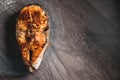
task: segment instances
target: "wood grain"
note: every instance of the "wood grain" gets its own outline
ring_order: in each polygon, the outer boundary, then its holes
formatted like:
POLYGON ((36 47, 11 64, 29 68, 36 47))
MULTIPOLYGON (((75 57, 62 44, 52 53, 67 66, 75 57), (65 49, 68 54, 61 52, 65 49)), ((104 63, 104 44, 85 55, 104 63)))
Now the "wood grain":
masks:
POLYGON ((32 0, 1 0, 0 3, 0 65, 0 80, 119 80, 120 78, 120 44, 119 46, 120 38, 120 14, 119 16, 120 10, 120 5, 119 7, 120 1, 118 0, 32 0), (49 21, 51 32, 50 40, 50 44, 48 48, 45 53, 44 58, 39 69, 33 74, 28 74, 22 61, 15 37, 15 29, 16 19, 19 12, 21 8, 30 4, 37 4, 43 7, 43 8, 47 13, 49 16, 49 21))

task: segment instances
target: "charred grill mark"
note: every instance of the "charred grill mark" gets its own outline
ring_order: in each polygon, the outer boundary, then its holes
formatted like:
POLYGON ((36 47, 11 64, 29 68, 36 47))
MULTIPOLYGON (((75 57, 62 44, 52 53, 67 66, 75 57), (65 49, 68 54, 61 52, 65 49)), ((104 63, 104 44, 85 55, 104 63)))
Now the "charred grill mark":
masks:
POLYGON ((44 48, 45 44, 44 44, 40 47, 43 48, 44 48))
POLYGON ((30 14, 28 10, 26 10, 19 15, 19 19, 23 20, 24 21, 25 21, 30 19, 30 14))
POLYGON ((31 22, 37 26, 41 25, 40 24, 40 12, 39 11, 34 11, 36 12, 33 12, 32 16, 31 14, 33 21, 31 22))
POLYGON ((31 64, 33 52, 31 49, 29 50, 30 60, 29 58, 31 64))
POLYGON ((35 11, 34 13, 33 11, 32 18, 35 20, 40 20, 40 12, 39 11, 35 11))
POLYGON ((32 22, 28 22, 30 23, 27 23, 27 27, 32 28, 34 28, 34 26, 32 22))
POLYGON ((27 42, 30 42, 31 40, 31 38, 30 37, 26 37, 27 42))
POLYGON ((49 27, 47 27, 49 26, 45 27, 44 32, 48 31, 49 27))

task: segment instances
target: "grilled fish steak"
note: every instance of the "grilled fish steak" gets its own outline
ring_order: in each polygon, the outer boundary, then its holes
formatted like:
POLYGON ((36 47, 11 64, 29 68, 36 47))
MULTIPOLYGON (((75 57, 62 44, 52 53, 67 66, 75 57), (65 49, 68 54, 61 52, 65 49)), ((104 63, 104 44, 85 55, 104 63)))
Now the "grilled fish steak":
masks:
POLYGON ((39 67, 43 57, 45 51, 48 45, 49 28, 48 23, 48 17, 46 13, 40 6, 36 5, 28 5, 30 6, 26 6, 21 10, 17 20, 16 29, 16 37, 21 53, 22 57, 24 61, 25 65, 27 65, 28 68, 30 72, 32 72, 39 67))

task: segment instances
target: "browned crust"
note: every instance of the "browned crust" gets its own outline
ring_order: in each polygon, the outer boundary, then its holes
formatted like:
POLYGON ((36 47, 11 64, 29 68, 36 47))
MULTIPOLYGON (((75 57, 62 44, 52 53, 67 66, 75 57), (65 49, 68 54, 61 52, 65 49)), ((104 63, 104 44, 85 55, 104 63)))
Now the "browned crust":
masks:
POLYGON ((24 61, 27 66, 31 66, 31 65, 35 64, 35 63, 37 59, 40 55, 41 53, 48 41, 48 28, 49 30, 48 23, 48 18, 44 10, 40 7, 36 5, 29 5, 31 6, 27 6, 22 9, 18 17, 18 20, 16 26, 16 36, 18 43, 19 46, 21 51, 22 55, 24 61))

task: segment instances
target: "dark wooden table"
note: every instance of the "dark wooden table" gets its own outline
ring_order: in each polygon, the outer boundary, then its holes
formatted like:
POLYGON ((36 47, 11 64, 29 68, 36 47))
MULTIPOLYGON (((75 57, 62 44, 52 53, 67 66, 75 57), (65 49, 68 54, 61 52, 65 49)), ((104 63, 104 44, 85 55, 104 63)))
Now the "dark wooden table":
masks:
POLYGON ((0 80, 120 80, 120 1, 118 0, 0 0, 0 80), (45 53, 44 58, 39 69, 32 74, 29 74, 26 70, 25 66, 23 64, 19 50, 17 44, 15 37, 15 29, 16 19, 19 12, 21 8, 29 4, 37 4, 41 6, 47 13, 49 16, 49 20, 51 32, 50 39, 50 44, 45 53))

